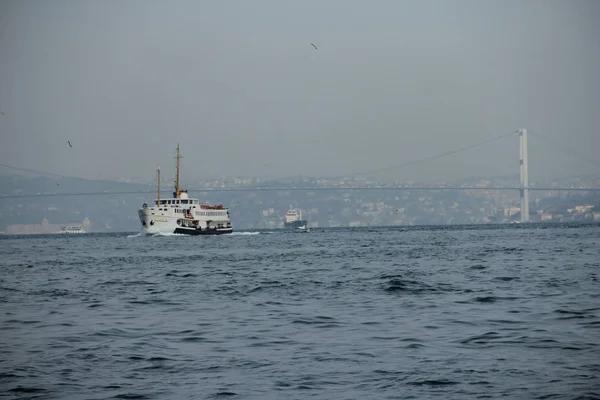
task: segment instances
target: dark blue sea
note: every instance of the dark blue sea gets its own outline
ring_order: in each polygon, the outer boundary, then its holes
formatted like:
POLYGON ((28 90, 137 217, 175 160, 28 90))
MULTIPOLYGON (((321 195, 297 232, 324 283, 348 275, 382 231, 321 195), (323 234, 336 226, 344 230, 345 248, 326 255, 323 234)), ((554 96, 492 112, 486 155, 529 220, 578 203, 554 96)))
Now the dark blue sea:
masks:
POLYGON ((458 399, 599 399, 600 395, 600 225, 538 225, 333 229, 314 230, 308 233, 276 231, 242 232, 224 237, 140 236, 133 233, 0 237, 0 398, 15 399, 458 399))

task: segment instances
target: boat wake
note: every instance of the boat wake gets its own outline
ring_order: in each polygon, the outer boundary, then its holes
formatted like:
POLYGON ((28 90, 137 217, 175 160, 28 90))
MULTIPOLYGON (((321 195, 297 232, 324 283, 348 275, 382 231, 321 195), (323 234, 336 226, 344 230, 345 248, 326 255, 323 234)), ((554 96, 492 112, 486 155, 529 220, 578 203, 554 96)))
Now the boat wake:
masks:
POLYGON ((132 238, 146 236, 147 234, 145 232, 141 231, 137 233, 132 235, 127 235, 128 238, 132 238))
POLYGON ((158 233, 152 233, 147 235, 154 237, 160 236, 163 237, 177 237, 181 236, 182 237, 186 237, 190 236, 190 235, 178 233, 160 232, 156 232, 158 233))
POLYGON ((254 235, 258 235, 262 233, 260 232, 233 232, 229 234, 226 235, 229 236, 243 236, 254 235))
POLYGON ((190 235, 175 233, 157 232, 153 232, 141 231, 136 234, 126 236, 129 238, 146 237, 155 237, 162 236, 166 237, 177 236, 188 236, 190 235))

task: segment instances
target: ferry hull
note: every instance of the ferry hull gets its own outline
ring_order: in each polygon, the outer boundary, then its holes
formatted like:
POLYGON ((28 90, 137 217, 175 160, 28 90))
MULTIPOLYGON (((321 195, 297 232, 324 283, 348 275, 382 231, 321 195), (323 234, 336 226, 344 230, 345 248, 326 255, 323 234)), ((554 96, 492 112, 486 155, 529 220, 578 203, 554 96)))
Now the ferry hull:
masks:
POLYGON ((217 229, 201 230, 181 228, 176 228, 174 232, 175 234, 198 235, 214 235, 231 234, 234 230, 231 228, 223 228, 217 229))
POLYGON ((284 229, 296 229, 303 226, 307 226, 307 220, 295 220, 297 221, 289 222, 284 222, 284 229))
POLYGON ((175 234, 198 235, 216 235, 229 234, 233 232, 233 228, 231 226, 217 227, 213 226, 209 227, 204 226, 199 229, 191 227, 181 226, 176 222, 182 220, 177 217, 162 215, 153 215, 149 209, 140 209, 138 212, 143 231, 147 234, 175 234))

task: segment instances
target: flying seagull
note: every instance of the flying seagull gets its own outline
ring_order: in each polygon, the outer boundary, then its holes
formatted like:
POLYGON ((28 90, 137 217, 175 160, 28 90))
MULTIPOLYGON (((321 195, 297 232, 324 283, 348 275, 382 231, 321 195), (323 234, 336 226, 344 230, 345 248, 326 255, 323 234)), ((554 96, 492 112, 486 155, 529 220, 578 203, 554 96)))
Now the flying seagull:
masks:
POLYGON ((68 143, 69 147, 73 147, 70 142, 69 140, 68 143))
POLYGON ((317 50, 318 49, 316 45, 312 43, 309 43, 317 50))

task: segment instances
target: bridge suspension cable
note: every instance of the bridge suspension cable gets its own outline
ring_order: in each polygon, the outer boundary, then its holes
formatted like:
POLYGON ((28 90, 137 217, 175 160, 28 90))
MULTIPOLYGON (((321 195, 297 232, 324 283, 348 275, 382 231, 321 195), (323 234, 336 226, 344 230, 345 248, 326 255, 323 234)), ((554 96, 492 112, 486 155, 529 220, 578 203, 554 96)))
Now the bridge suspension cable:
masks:
POLYGON ((539 133, 534 133, 532 136, 529 130, 528 134, 541 142, 553 145, 562 152, 566 151, 576 156, 581 160, 585 161, 598 167, 600 167, 600 163, 598 160, 587 157, 589 156, 584 155, 568 146, 559 143, 548 137, 544 135, 540 135, 539 133))
POLYGON ((399 164, 377 169, 374 169, 349 175, 347 176, 356 176, 367 175, 401 168, 426 162, 431 161, 468 150, 496 141, 505 137, 517 134, 514 132, 510 132, 492 138, 453 150, 445 152, 435 155, 411 161, 405 163, 399 164))
POLYGON ((0 163, 0 167, 2 167, 14 170, 28 172, 34 173, 36 174, 48 176, 61 178, 78 179, 83 179, 81 178, 66 176, 64 176, 59 174, 48 172, 19 167, 14 166, 0 163))
MULTIPOLYGON (((304 191, 308 192, 323 191, 402 191, 410 190, 420 191, 445 191, 449 190, 472 191, 496 191, 500 190, 515 191, 521 190, 521 187, 495 187, 473 186, 466 187, 462 186, 455 187, 439 186, 432 187, 430 186, 421 187, 405 186, 391 186, 389 187, 267 187, 245 188, 196 188, 188 189, 189 193, 232 192, 264 192, 287 191, 304 191)), ((119 191, 60 193, 49 193, 8 195, 0 196, 0 200, 5 199, 57 197, 93 196, 104 195, 139 195, 143 194, 148 195, 157 194, 153 190, 151 191, 119 191)), ((529 191, 564 191, 587 192, 591 191, 600 192, 600 187, 529 187, 529 191)), ((171 190, 161 190, 161 193, 171 193, 171 190)))

